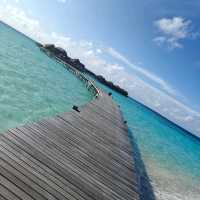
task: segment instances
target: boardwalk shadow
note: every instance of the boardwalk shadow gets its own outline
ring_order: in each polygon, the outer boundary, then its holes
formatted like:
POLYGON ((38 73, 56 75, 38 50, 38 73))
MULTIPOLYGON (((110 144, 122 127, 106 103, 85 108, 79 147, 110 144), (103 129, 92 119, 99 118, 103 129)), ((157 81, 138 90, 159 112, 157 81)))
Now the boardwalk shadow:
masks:
POLYGON ((143 160, 142 160, 140 151, 138 146, 135 141, 136 141, 133 135, 133 134, 129 128, 128 131, 129 138, 131 142, 133 150, 133 158, 136 164, 136 171, 138 175, 138 179, 140 190, 140 200, 156 200, 152 185, 151 186, 150 180, 145 167, 143 160))

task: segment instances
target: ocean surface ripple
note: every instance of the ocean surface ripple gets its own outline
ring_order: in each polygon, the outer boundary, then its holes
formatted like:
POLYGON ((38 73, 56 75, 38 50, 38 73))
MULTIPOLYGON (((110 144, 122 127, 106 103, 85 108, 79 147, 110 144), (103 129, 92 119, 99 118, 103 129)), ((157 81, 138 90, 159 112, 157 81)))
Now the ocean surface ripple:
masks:
POLYGON ((36 121, 44 117, 48 117, 53 116, 58 113, 67 111, 71 109, 73 105, 81 105, 86 103, 91 100, 92 96, 87 90, 81 81, 77 79, 74 75, 69 72, 62 66, 52 59, 43 54, 39 49, 34 42, 23 35, 10 28, 5 25, 0 23, 0 131, 2 132, 8 129, 30 122, 36 121))

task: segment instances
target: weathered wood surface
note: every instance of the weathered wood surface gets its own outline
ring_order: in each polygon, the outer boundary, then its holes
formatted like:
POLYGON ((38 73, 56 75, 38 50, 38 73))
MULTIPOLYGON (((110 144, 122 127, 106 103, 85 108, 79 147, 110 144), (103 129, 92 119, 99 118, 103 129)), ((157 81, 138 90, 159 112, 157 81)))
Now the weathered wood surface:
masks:
POLYGON ((132 150, 130 145, 126 126, 124 124, 119 108, 113 103, 112 98, 101 92, 99 97, 86 105, 79 108, 81 112, 73 111, 57 115, 56 117, 42 120, 36 123, 26 125, 10 130, 5 133, 0 135, 0 199, 11 200, 43 200, 48 199, 53 200, 57 199, 62 200, 66 199, 75 200, 135 200, 139 199, 137 177, 132 156, 132 150))

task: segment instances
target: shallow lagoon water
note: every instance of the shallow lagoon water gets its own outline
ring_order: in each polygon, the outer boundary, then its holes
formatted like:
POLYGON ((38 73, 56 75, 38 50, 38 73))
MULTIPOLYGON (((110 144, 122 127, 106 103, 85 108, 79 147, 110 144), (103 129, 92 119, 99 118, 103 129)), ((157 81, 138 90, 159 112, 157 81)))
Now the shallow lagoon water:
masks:
POLYGON ((71 109, 73 105, 81 105, 86 103, 91 100, 92 96, 85 88, 84 84, 62 66, 39 50, 39 49, 34 42, 4 24, 0 23, 0 133, 8 129, 24 124, 24 123, 36 121, 44 117, 48 117, 56 115, 58 113, 67 111, 71 109))

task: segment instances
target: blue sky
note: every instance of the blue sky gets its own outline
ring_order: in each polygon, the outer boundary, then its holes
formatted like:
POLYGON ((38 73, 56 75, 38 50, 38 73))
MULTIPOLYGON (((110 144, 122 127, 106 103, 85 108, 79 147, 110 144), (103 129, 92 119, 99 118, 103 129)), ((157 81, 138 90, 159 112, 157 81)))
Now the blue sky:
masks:
POLYGON ((43 42, 53 42, 67 50, 71 56, 80 58, 86 65, 90 69, 97 73, 102 75, 127 89, 132 97, 136 99, 190 130, 200 134, 200 94, 199 90, 200 82, 200 60, 199 56, 200 40, 200 2, 197 0, 186 1, 182 0, 173 1, 159 0, 103 0, 99 1, 95 0, 31 0, 27 1, 23 0, 3 0, 0 9, 0 18, 4 21, 30 36, 43 42))

